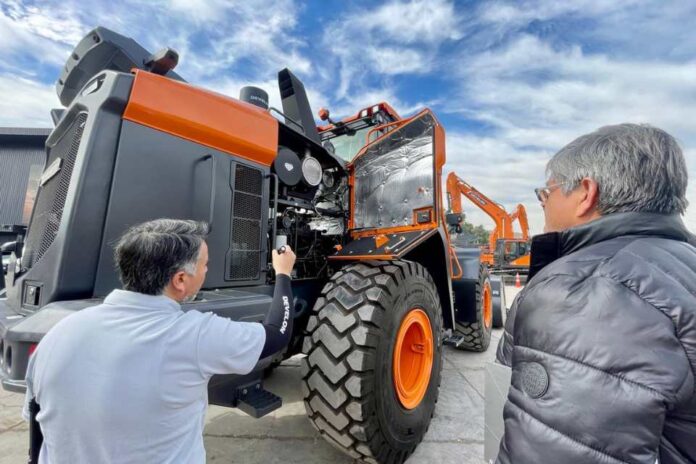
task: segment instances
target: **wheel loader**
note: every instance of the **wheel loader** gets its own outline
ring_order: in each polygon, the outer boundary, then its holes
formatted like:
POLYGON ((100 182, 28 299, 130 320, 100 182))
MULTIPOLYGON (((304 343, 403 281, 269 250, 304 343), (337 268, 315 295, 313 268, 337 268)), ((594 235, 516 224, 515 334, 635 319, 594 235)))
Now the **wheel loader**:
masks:
POLYGON ((44 334, 55 324, 76 311, 97 304, 119 284, 111 248, 119 236, 131 225, 162 217, 200 220, 210 223, 208 275, 196 300, 182 305, 184 311, 209 311, 238 321, 263 321, 271 303, 274 280, 269 250, 289 243, 298 255, 293 277, 295 323, 291 342, 280 354, 261 360, 251 374, 214 376, 209 383, 209 403, 240 409, 257 418, 279 408, 283 400, 263 388, 263 374, 274 362, 303 352, 301 387, 309 420, 324 439, 362 463, 403 463, 423 438, 436 408, 443 358, 443 344, 482 352, 489 345, 493 298, 489 276, 477 250, 451 247, 444 216, 441 181, 445 155, 445 130, 429 109, 404 119, 383 102, 340 121, 332 121, 327 111, 320 112, 327 124, 317 127, 302 82, 287 68, 277 74, 283 110, 268 107, 268 94, 257 88, 243 88, 239 100, 191 85, 174 71, 179 56, 170 48, 151 54, 133 40, 101 27, 94 29, 74 48, 55 86, 64 110, 47 140, 45 165, 27 233, 4 248, 11 256, 6 277, 7 298, 0 301, 0 341, 2 384, 6 390, 22 391, 28 358, 44 334))

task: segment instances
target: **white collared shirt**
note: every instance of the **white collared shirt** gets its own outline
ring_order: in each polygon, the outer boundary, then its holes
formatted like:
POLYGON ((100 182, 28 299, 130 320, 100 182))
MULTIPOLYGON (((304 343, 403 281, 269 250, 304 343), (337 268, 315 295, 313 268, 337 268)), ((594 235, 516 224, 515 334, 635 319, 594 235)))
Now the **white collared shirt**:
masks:
MULTIPOLYGON (((177 302, 165 296, 153 296, 115 289, 100 305, 79 311, 60 322, 46 334, 31 359, 27 371, 27 403, 34 396, 42 409, 37 417, 44 435, 44 443, 40 453, 40 464, 119 463, 205 463, 205 453, 202 436, 207 405, 207 382, 213 374, 247 374, 257 363, 265 341, 265 330, 261 324, 236 322, 212 314, 195 311, 183 312, 177 302)), ((27 405, 23 414, 28 418, 27 405)))

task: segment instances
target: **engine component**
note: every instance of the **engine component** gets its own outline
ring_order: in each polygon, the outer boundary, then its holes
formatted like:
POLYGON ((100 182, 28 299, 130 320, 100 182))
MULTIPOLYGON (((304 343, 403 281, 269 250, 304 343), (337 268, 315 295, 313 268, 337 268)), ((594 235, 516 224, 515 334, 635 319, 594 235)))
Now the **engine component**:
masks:
POLYGON ((260 88, 252 86, 245 86, 240 89, 240 94, 239 98, 240 100, 254 105, 266 110, 269 109, 269 97, 267 92, 260 88))
POLYGON ((306 156, 302 162, 302 173, 304 180, 309 186, 314 187, 318 186, 322 182, 323 173, 321 165, 317 159, 310 156, 306 156))
POLYGON ((318 217, 311 220, 309 224, 310 229, 318 231, 324 235, 341 236, 345 231, 345 221, 340 218, 322 217, 318 217))
POLYGON ((285 147, 280 147, 276 158, 273 163, 273 168, 282 184, 293 187, 297 185, 302 178, 302 167, 299 156, 293 151, 285 147))

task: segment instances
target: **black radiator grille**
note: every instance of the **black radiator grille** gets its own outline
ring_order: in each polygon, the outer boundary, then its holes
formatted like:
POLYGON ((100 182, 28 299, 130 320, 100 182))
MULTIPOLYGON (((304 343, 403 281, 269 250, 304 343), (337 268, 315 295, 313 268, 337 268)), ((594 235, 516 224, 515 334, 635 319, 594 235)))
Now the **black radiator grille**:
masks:
POLYGON ((254 194, 261 195, 262 189, 263 174, 259 170, 238 164, 237 163, 235 171, 235 190, 254 194))
POLYGON ((66 133, 50 151, 47 166, 51 166, 59 157, 62 161, 60 171, 46 182, 38 192, 33 215, 29 228, 26 248, 27 252, 23 258, 23 267, 30 268, 41 259, 55 239, 58 232, 77 155, 87 117, 87 113, 80 113, 66 131, 66 133))
POLYGON ((234 192, 232 218, 231 250, 228 269, 229 273, 227 277, 231 280, 255 280, 259 278, 261 267, 262 222, 264 217, 263 208, 263 174, 260 170, 243 165, 237 164, 234 173, 234 192))
POLYGON ((235 217, 258 220, 261 207, 261 197, 237 191, 236 190, 234 201, 234 211, 233 213, 235 217))
POLYGON ((232 248, 236 250, 259 250, 260 234, 260 222, 258 221, 239 218, 233 218, 233 239, 232 248))

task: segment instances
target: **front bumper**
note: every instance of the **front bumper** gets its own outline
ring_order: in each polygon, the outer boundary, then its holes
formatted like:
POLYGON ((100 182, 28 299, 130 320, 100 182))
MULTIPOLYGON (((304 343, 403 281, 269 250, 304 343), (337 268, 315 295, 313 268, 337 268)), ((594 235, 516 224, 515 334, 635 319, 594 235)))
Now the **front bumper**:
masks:
POLYGON ((2 384, 2 388, 7 391, 25 394, 26 390, 26 380, 14 380, 4 377, 4 371, 0 375, 0 380, 2 384))
POLYGON ((22 393, 26 391, 26 387, 25 376, 31 342, 21 340, 14 337, 13 328, 26 317, 15 312, 10 308, 5 299, 0 299, 0 382, 3 388, 8 391, 22 393))
POLYGON ((22 392, 26 390, 25 378, 30 348, 38 343, 48 331, 60 321, 77 310, 94 304, 93 300, 81 300, 73 302, 65 302, 59 305, 53 304, 48 305, 33 313, 26 315, 17 313, 8 303, 6 299, 0 299, 0 352, 1 356, 0 365, 0 382, 5 390, 16 392, 22 392))

